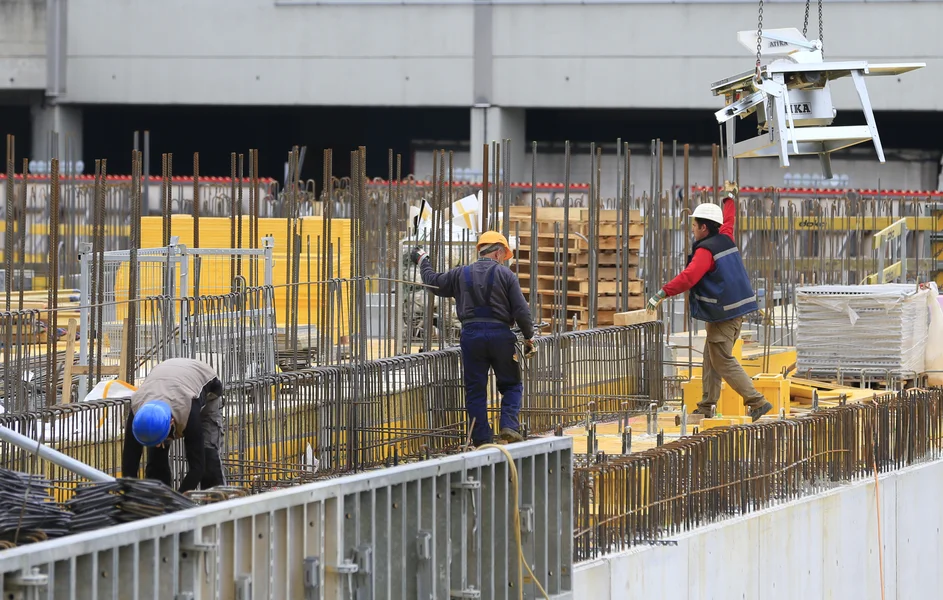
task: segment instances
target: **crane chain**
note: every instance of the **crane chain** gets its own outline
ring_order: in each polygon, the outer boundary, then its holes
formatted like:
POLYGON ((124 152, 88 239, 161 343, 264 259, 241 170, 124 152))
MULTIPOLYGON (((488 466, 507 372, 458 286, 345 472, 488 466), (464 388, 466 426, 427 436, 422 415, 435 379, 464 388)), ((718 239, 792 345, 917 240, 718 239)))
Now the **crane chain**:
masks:
POLYGON ((811 0, 806 0, 805 4, 804 21, 802 32, 803 37, 807 37, 807 33, 810 13, 810 8, 811 0))
POLYGON ((761 79, 760 73, 761 63, 762 35, 763 27, 763 18, 764 0, 759 0, 758 22, 757 35, 756 59, 755 72, 755 78, 758 83, 761 79))
POLYGON ((823 47, 821 51, 824 60, 824 42, 823 19, 823 5, 822 0, 818 0, 818 9, 819 31, 819 40, 823 47))

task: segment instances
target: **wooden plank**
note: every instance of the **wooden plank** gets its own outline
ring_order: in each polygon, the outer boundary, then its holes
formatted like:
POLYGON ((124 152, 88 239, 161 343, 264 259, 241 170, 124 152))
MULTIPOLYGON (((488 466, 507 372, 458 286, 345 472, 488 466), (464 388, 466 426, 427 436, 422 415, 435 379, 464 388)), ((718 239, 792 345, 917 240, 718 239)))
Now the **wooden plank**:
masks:
MULTIPOLYGON (((102 375, 115 376, 121 376, 120 370, 121 366, 101 366, 100 370, 102 375)), ((73 366, 73 375, 90 375, 89 368, 88 366, 73 366)), ((96 372, 98 369, 96 366, 96 372)))
POLYGON ((657 313, 653 311, 651 312, 645 309, 616 313, 614 317, 614 324, 617 326, 628 326, 657 320, 657 313))
MULTIPOLYGON (((615 294, 620 292, 620 287, 619 282, 613 281, 596 281, 596 292, 599 294, 615 294)), ((627 282, 629 294, 637 295, 642 293, 644 284, 639 280, 631 280, 627 282)), ((581 281, 579 287, 579 292, 590 294, 591 282, 587 281, 581 281)))
MULTIPOLYGON (((613 281, 618 280, 620 268, 616 267, 601 267, 597 269, 597 278, 601 281, 613 281)), ((574 267, 574 275, 577 279, 588 280, 589 276, 589 267, 574 267)), ((631 266, 628 270, 628 280, 637 279, 638 273, 637 267, 631 266)))

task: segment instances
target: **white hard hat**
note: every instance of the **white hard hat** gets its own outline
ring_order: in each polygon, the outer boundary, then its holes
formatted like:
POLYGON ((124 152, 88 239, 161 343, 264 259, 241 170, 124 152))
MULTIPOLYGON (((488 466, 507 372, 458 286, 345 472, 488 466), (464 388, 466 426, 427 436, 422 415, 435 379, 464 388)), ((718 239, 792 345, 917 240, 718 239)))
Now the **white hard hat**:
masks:
POLYGON ((697 206, 694 211, 692 216, 695 218, 704 220, 713 221, 719 225, 723 225, 723 211, 719 205, 711 203, 702 203, 697 206))

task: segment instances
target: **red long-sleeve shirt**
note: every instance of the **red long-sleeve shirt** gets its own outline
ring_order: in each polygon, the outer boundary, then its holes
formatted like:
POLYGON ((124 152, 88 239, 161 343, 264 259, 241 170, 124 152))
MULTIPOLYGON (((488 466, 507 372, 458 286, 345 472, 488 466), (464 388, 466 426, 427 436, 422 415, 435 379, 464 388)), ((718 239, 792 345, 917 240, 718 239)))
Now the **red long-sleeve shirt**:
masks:
MULTIPOLYGON (((686 292, 699 282, 708 272, 714 268, 714 260, 711 252, 704 248, 698 248, 695 252, 690 264, 677 276, 662 288, 668 298, 686 292)), ((732 241, 736 216, 736 209, 735 202, 729 197, 723 201, 723 223, 719 230, 720 234, 728 236, 732 241)))

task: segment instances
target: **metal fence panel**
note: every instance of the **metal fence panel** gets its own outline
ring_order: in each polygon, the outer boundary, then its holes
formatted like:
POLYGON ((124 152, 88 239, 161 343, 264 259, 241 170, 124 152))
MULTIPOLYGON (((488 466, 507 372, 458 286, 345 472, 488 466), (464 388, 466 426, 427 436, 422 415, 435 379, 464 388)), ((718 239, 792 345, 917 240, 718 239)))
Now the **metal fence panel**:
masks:
MULTIPOLYGON (((310 598, 314 599, 385 598, 391 600, 421 598, 516 599, 518 587, 518 550, 513 541, 513 510, 508 463, 498 450, 479 451, 291 488, 10 550, 0 554, 0 587, 7 598, 22 594, 29 598, 215 599, 310 598)), ((571 496, 571 439, 556 436, 507 446, 519 476, 523 554, 553 599, 572 598, 571 553, 548 553, 546 559, 535 556, 538 538, 566 538, 572 529, 572 515, 566 507, 534 500, 550 491, 563 499, 571 496), (532 474, 545 471, 540 481, 532 474)), ((524 598, 539 598, 535 585, 524 578, 524 598)))

